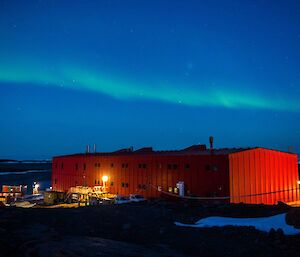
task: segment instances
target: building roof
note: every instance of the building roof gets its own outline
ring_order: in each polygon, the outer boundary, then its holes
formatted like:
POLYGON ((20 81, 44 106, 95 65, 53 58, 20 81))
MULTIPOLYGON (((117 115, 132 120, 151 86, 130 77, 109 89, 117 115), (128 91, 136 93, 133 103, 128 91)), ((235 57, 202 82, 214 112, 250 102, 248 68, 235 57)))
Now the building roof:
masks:
POLYGON ((151 147, 145 147, 135 150, 134 151, 133 147, 121 149, 111 152, 84 153, 70 154, 72 155, 55 156, 57 157, 80 156, 126 156, 131 155, 129 156, 136 155, 159 155, 170 156, 193 155, 208 155, 212 154, 217 155, 227 155, 233 153, 257 148, 258 147, 246 148, 228 148, 212 149, 207 149, 206 144, 196 144, 198 145, 193 145, 183 149, 177 150, 162 150, 156 151, 151 147))

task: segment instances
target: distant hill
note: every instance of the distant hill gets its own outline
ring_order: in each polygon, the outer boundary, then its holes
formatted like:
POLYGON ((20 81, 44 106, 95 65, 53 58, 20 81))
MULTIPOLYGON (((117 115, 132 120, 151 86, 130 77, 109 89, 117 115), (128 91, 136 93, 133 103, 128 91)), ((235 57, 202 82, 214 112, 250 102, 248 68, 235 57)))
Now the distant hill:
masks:
POLYGON ((25 160, 21 161, 15 160, 1 159, 0 162, 0 172, 16 172, 32 170, 51 170, 52 168, 52 162, 48 160, 25 160))

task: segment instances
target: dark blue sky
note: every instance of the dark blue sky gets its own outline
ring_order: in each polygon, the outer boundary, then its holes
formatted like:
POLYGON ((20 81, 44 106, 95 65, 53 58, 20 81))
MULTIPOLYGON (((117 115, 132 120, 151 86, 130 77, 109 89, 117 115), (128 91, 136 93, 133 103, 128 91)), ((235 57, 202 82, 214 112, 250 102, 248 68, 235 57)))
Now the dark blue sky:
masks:
POLYGON ((291 145, 300 152, 300 1, 294 1, 97 1, 21 1, 1 0, 0 5, 0 107, 1 114, 0 158, 49 158, 56 155, 83 151, 86 144, 96 143, 99 151, 108 151, 131 146, 135 147, 152 146, 157 149, 176 149, 197 143, 208 143, 208 136, 215 135, 215 147, 260 146, 285 150, 291 145))

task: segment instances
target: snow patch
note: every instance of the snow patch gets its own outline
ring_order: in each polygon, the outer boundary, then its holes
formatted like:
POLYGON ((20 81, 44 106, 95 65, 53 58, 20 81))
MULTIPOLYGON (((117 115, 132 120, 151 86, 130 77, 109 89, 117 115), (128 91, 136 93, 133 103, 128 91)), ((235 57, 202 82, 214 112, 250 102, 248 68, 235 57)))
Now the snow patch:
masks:
POLYGON ((266 232, 269 232, 272 228, 276 230, 278 229, 282 229, 285 235, 293 235, 300 234, 300 230, 290 225, 286 224, 286 213, 268 217, 250 218, 240 218, 222 217, 214 216, 202 219, 201 219, 194 224, 184 224, 179 222, 175 222, 175 225, 183 227, 207 228, 212 227, 235 226, 241 226, 254 227, 258 230, 266 232))

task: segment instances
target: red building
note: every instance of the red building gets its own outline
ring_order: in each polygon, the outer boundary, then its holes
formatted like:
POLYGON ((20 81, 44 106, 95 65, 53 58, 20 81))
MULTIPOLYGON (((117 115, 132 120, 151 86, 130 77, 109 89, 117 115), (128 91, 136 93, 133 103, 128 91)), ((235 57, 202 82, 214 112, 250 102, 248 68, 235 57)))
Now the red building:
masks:
POLYGON ((68 191, 69 187, 80 186, 105 186, 110 193, 124 195, 137 193, 147 197, 159 197, 163 194, 170 194, 178 197, 179 191, 176 184, 180 181, 184 182, 185 197, 197 197, 201 198, 214 197, 236 203, 240 202, 257 204, 261 203, 268 204, 274 204, 279 201, 290 202, 299 200, 298 179, 298 164, 297 155, 289 153, 261 148, 235 149, 207 149, 205 145, 195 145, 185 149, 176 151, 154 151, 150 148, 144 148, 134 151, 130 148, 108 153, 92 153, 78 154, 54 157, 53 161, 52 186, 54 191, 68 191))

